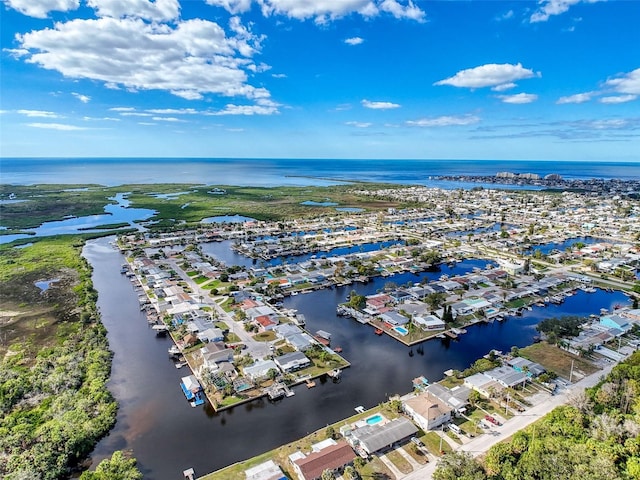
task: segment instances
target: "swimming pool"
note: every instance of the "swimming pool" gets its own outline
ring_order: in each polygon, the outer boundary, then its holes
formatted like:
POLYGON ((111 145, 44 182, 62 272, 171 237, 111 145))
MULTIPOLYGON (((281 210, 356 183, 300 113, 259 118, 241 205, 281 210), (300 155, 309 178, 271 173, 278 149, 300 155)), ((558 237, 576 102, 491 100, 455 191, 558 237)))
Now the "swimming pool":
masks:
POLYGON ((394 330, 400 334, 404 336, 408 334, 409 333, 407 329, 403 327, 399 326, 397 326, 392 329, 394 330))
POLYGON ((384 417, 382 415, 378 414, 372 416, 367 418, 365 421, 368 425, 374 425, 383 421, 384 417))

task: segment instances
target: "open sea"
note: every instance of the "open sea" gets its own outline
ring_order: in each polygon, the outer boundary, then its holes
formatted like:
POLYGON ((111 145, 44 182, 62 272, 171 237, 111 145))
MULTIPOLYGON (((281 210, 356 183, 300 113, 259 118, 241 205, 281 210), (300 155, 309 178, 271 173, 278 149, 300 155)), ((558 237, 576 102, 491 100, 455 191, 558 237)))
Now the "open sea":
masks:
POLYGON ((330 159, 230 159, 180 158, 1 158, 0 163, 0 183, 21 185, 36 184, 95 184, 114 186, 126 184, 181 183, 216 185, 265 186, 292 186, 329 185, 341 182, 359 181, 422 185, 446 188, 463 188, 475 185, 462 182, 445 182, 436 180, 432 177, 448 175, 492 176, 499 172, 534 173, 542 176, 553 173, 558 174, 567 179, 587 179, 598 178, 631 180, 640 178, 640 162, 601 161, 516 161, 494 160, 352 160, 330 159))

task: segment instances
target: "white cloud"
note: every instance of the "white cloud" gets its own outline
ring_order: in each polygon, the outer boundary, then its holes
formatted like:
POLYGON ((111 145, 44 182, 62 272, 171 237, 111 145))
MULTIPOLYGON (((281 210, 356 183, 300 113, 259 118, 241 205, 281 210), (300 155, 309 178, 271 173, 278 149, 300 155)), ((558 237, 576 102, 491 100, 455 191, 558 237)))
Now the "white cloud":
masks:
POLYGON ((130 112, 135 111, 135 108, 133 107, 113 107, 109 109, 110 111, 123 112, 130 112))
POLYGON ((605 81, 605 86, 610 87, 615 91, 623 94, 640 95, 640 68, 638 68, 617 78, 612 79, 605 81))
POLYGON ((196 110, 192 108, 187 108, 177 109, 168 108, 164 109, 147 109, 146 111, 154 114, 165 115, 188 115, 201 113, 196 110))
POLYGON ((602 0, 540 0, 541 7, 532 14, 530 18, 530 23, 545 22, 552 16, 559 15, 566 12, 573 6, 579 3, 595 3, 602 0))
POLYGON ((449 85, 457 87, 475 88, 488 87, 497 87, 510 84, 518 80, 530 78, 536 76, 541 76, 539 72, 535 73, 530 69, 523 68, 519 62, 518 64, 487 64, 473 68, 462 70, 458 72, 452 77, 433 83, 437 86, 442 85, 449 85))
POLYGON ((625 94, 627 95, 609 96, 603 97, 598 100, 600 103, 607 104, 617 104, 629 102, 637 99, 639 95, 629 94, 625 94))
POLYGON ((508 20, 514 17, 514 11, 512 10, 508 10, 508 11, 496 17, 496 20, 499 21, 508 20))
MULTIPOLYGON (((345 17, 352 14, 357 14, 366 18, 373 18, 383 13, 387 13, 398 19, 408 19, 423 22, 426 16, 425 12, 415 5, 414 0, 285 0, 256 0, 264 16, 281 15, 300 20, 313 19, 318 24, 325 24, 330 21, 345 17)), ((218 5, 226 8, 234 14, 233 6, 225 4, 236 2, 225 0, 209 0, 218 5)))
POLYGON ((224 109, 213 112, 208 112, 207 115, 221 116, 224 115, 243 115, 247 116, 258 115, 270 115, 279 113, 277 107, 266 105, 241 105, 227 104, 224 109))
POLYGON ((32 110, 21 109, 16 111, 19 114, 24 115, 28 117, 49 118, 60 118, 60 115, 50 111, 32 110))
POLYGON ((595 92, 585 92, 583 93, 575 94, 573 95, 560 97, 556 102, 556 104, 578 104, 587 102, 591 100, 595 94, 595 92))
POLYGON ((252 0, 205 0, 206 3, 213 6, 221 7, 234 14, 242 13, 248 11, 251 7, 252 0))
POLYGON ((125 111, 120 113, 121 116, 125 116, 144 117, 150 117, 154 115, 151 113, 145 112, 125 111))
POLYGON ((389 102, 371 101, 364 99, 361 102, 362 106, 369 109, 382 109, 382 110, 399 108, 401 106, 398 104, 389 102))
POLYGON ((278 73, 280 74, 272 74, 272 77, 275 78, 279 79, 283 78, 287 78, 287 75, 282 73, 278 73))
POLYGON ((499 92, 507 90, 513 88, 517 86, 515 83, 510 82, 508 83, 501 84, 491 88, 492 91, 496 91, 499 92))
POLYGON ((87 103, 92 99, 89 96, 81 94, 74 92, 72 92, 71 95, 72 95, 83 103, 87 103))
POLYGON ((444 116, 428 118, 425 118, 413 121, 407 121, 406 124, 410 126, 423 127, 432 127, 455 126, 460 126, 471 125, 479 122, 480 118, 474 115, 465 115, 461 116, 444 116))
POLYGON ((344 40, 344 44, 345 43, 353 46, 361 44, 365 41, 360 37, 352 37, 344 40))
POLYGON ((259 98, 269 97, 269 91, 248 84, 246 70, 253 63, 250 56, 258 51, 262 37, 255 36, 235 21, 232 25, 235 35, 229 37, 218 24, 206 20, 196 19, 177 22, 173 25, 149 23, 137 18, 100 18, 91 20, 76 19, 65 23, 56 23, 53 28, 33 31, 15 37, 20 48, 13 53, 26 57, 26 61, 60 73, 68 78, 97 80, 112 88, 119 87, 131 90, 164 90, 186 99, 198 99, 209 93, 232 97, 259 98))
POLYGON ((175 117, 166 117, 154 116, 153 115, 152 120, 157 121, 169 122, 176 123, 181 122, 185 122, 185 120, 179 119, 175 117))
POLYGON ((534 102, 538 99, 538 95, 534 94, 522 93, 511 95, 501 95, 497 96, 502 100, 503 103, 516 104, 526 104, 534 102))
MULTIPOLYGON (((371 0, 261 0, 256 0, 261 7, 263 15, 268 16, 276 14, 283 15, 300 20, 311 18, 315 19, 316 23, 323 24, 331 20, 337 19, 353 13, 371 12, 371 8, 375 6, 371 0)), ((374 9, 377 14, 377 8, 374 9)))
POLYGON ((79 0, 4 0, 5 5, 16 10, 25 15, 37 18, 47 18, 48 13, 52 11, 59 11, 64 12, 77 9, 80 3, 79 0))
POLYGON ((347 125, 352 126, 358 128, 367 128, 373 125, 369 122, 361 122, 353 121, 349 121, 344 123, 347 125))
POLYGON ((87 130, 87 127, 81 127, 73 125, 56 123, 28 123, 27 126, 35 128, 46 129, 50 129, 62 131, 70 131, 87 130))
POLYGON ((157 125, 157 123, 149 122, 138 122, 139 125, 148 126, 153 126, 157 125))
POLYGON ((96 11, 97 16, 118 18, 131 17, 144 19, 158 22, 176 19, 179 15, 180 7, 178 0, 155 0, 152 2, 148 0, 87 0, 87 5, 96 11))
POLYGON ((379 5, 380 10, 390 13, 396 18, 400 19, 403 18, 424 22, 426 14, 410 0, 408 0, 406 5, 402 5, 396 0, 383 0, 379 5))

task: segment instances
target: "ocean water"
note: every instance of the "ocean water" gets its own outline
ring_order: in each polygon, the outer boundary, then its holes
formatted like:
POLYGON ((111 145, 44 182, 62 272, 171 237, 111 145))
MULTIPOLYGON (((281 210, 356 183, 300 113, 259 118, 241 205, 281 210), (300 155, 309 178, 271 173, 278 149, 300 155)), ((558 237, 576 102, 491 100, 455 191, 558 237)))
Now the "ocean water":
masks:
POLYGON ((494 175, 499 172, 534 173, 541 175, 556 173, 567 179, 615 178, 625 180, 640 179, 640 162, 554 161, 454 160, 371 160, 311 159, 220 159, 168 158, 74 158, 70 159, 20 158, 1 158, 0 163, 0 182, 4 184, 95 184, 114 186, 125 184, 182 183, 214 185, 271 186, 294 186, 327 185, 352 181, 383 182, 403 184, 416 184, 446 188, 463 188, 477 185, 460 182, 437 182, 432 177, 444 175, 494 175))

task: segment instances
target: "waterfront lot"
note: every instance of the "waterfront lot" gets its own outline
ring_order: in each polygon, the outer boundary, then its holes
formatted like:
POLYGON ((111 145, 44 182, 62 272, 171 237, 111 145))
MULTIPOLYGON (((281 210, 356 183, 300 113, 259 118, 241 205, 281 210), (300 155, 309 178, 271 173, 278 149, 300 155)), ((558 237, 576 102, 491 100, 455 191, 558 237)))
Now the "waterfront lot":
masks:
POLYGON ((567 379, 571 376, 572 362, 575 376, 576 373, 583 376, 592 374, 599 369, 587 359, 572 354, 545 342, 539 342, 531 345, 520 350, 520 355, 543 366, 548 371, 554 372, 561 377, 567 379))

